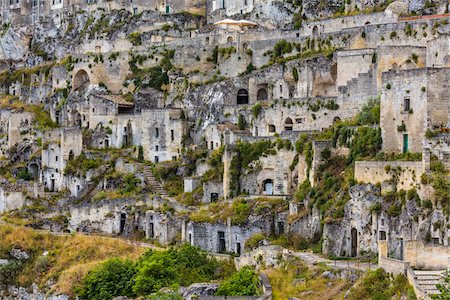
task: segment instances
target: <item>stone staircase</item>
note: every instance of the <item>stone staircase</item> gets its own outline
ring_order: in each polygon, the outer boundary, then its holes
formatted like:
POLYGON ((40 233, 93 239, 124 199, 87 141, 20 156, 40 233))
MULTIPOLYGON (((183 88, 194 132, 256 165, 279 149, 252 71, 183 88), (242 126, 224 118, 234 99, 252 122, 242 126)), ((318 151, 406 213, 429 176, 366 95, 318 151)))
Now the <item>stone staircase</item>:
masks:
POLYGON ((445 270, 437 271, 431 271, 413 270, 415 279, 417 284, 416 286, 421 290, 428 296, 435 294, 440 294, 440 292, 435 285, 444 283, 444 279, 443 275, 445 274, 445 270))
POLYGON ((143 165, 143 173, 145 176, 145 182, 151 189, 162 197, 165 198, 170 198, 168 194, 164 189, 161 184, 156 178, 153 173, 151 167, 146 165, 143 165))

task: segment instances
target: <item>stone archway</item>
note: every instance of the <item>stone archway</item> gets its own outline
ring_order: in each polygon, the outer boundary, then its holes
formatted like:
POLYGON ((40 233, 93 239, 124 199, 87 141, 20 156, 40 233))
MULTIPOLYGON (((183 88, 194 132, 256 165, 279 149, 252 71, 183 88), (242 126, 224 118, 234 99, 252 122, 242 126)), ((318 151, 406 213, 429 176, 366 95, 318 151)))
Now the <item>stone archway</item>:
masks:
POLYGON ((257 95, 257 100, 260 101, 268 100, 268 94, 266 89, 264 88, 262 88, 258 90, 257 95))
POLYGON ((292 131, 293 129, 293 122, 291 118, 289 117, 287 118, 286 118, 284 127, 285 131, 292 131))
POLYGON ((84 70, 80 69, 75 75, 73 81, 73 90, 76 91, 85 92, 89 86, 90 84, 90 79, 88 73, 84 70))

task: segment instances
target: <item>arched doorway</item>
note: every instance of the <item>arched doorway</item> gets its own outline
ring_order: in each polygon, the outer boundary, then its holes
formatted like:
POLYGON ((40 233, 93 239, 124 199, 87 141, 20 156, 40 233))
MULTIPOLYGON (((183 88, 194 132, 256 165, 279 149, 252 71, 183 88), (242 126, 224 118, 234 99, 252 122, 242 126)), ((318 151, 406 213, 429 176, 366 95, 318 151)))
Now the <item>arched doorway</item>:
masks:
POLYGON ((74 77, 73 83, 73 90, 82 92, 86 91, 89 86, 90 82, 89 76, 87 72, 84 70, 79 70, 74 77))
POLYGON ((271 179, 267 179, 263 181, 263 194, 266 195, 273 195, 273 180, 271 179))
POLYGON ((293 123, 292 119, 288 117, 288 119, 287 117, 285 121, 285 125, 284 127, 285 131, 292 131, 293 129, 293 123))
POLYGON ((352 228, 351 231, 351 257, 356 257, 357 255, 357 247, 358 243, 357 230, 354 228, 352 228))
POLYGON ((237 94, 237 103, 238 105, 247 104, 249 103, 249 95, 247 90, 245 89, 240 89, 237 94))
POLYGON ((264 88, 262 88, 258 90, 257 95, 257 100, 260 101, 268 100, 268 94, 266 89, 264 88))

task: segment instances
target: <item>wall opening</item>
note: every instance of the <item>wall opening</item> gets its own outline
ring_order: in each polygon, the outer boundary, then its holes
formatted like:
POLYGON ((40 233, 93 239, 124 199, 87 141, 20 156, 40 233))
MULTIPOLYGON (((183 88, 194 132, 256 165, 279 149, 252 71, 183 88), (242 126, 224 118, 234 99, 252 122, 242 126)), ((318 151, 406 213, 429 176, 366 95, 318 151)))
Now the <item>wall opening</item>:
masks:
POLYGON ((262 88, 258 90, 257 95, 257 100, 260 101, 268 100, 268 94, 266 89, 264 88, 262 88))
POLYGON ((228 36, 227 39, 227 43, 231 44, 232 42, 233 44, 234 40, 232 36, 228 36))
POLYGON ((285 131, 292 131, 293 129, 293 123, 292 119, 288 117, 288 119, 287 117, 285 121, 285 125, 284 127, 285 131))
POLYGON ((126 215, 125 213, 121 213, 120 218, 119 234, 122 234, 124 230, 126 221, 126 215))
POLYGON ((76 91, 85 92, 89 86, 90 85, 90 81, 88 73, 84 70, 79 70, 74 77, 73 83, 73 90, 76 91))
POLYGON ((249 102, 249 95, 247 90, 245 89, 240 89, 237 94, 237 104, 239 105, 248 104, 249 102))
POLYGON ((271 179, 267 179, 263 181, 263 194, 268 195, 273 195, 273 180, 271 179))
POLYGON ((225 234, 226 233, 222 231, 218 231, 218 252, 220 253, 224 253, 226 250, 225 234))
POLYGON ((357 230, 354 228, 352 228, 351 231, 351 257, 356 257, 357 255, 357 245, 358 241, 357 238, 357 230))
POLYGON ((271 124, 268 125, 269 129, 270 134, 271 133, 275 133, 276 132, 276 128, 275 125, 271 124))

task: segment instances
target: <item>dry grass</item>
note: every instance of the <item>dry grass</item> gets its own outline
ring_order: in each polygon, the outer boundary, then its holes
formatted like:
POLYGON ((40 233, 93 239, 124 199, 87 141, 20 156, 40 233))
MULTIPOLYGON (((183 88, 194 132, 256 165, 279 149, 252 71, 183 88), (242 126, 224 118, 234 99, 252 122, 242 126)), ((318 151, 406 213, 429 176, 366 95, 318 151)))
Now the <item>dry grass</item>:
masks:
POLYGON ((321 276, 325 269, 323 266, 317 266, 308 268, 302 263, 298 261, 291 261, 284 268, 272 269, 266 271, 271 283, 273 291, 273 300, 289 299, 291 297, 296 297, 300 299, 311 300, 343 299, 344 294, 349 287, 350 283, 341 279, 328 279, 321 276))
POLYGON ((12 247, 19 248, 32 254, 32 257, 26 264, 18 279, 18 283, 22 286, 27 286, 34 282, 38 283, 41 286, 51 279, 56 282, 55 289, 56 292, 72 294, 74 286, 78 284, 83 276, 97 264, 111 257, 118 257, 136 259, 145 252, 145 248, 129 244, 118 239, 79 235, 74 235, 56 236, 45 233, 39 232, 23 227, 16 227, 0 225, 0 239, 2 242, 0 246, 0 256, 6 256, 12 247), (45 251, 49 252, 47 256, 42 255, 45 251))

